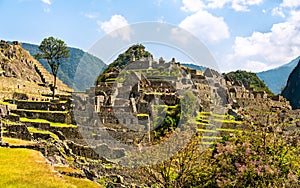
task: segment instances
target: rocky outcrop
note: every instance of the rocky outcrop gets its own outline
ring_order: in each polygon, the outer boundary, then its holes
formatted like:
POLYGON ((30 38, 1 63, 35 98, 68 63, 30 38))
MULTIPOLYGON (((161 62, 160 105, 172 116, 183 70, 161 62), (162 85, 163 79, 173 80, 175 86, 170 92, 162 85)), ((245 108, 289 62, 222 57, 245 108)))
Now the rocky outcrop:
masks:
MULTIPOLYGON (((53 76, 36 60, 31 56, 29 52, 22 48, 21 43, 17 42, 9 43, 2 40, 0 43, 0 90, 4 94, 0 93, 0 99, 4 99, 5 97, 12 98, 14 93, 26 93, 26 99, 31 99, 32 97, 41 99, 48 98, 42 95, 51 94, 50 85, 53 81, 53 76)), ((68 94, 73 91, 60 80, 58 78, 57 83, 57 94, 68 94)))
POLYGON ((294 108, 292 109, 296 109, 300 108, 300 60, 299 60, 298 64, 295 68, 290 75, 288 79, 287 84, 282 92, 282 96, 284 96, 288 101, 289 99, 291 106, 294 108))

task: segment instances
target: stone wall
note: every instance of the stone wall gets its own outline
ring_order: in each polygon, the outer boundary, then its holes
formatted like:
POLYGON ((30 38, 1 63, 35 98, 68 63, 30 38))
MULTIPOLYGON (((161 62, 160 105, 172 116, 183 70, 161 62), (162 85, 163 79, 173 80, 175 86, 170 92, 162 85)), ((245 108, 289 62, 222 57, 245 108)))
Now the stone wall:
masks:
POLYGON ((6 130, 6 133, 5 131, 4 136, 15 138, 26 140, 31 140, 32 138, 32 137, 26 126, 27 125, 21 124, 14 124, 16 125, 6 124, 4 122, 4 126, 6 130))
POLYGON ((18 109, 22 109, 37 110, 47 110, 64 111, 70 109, 70 103, 55 103, 48 101, 30 101, 16 100, 12 102, 17 105, 18 109))
POLYGON ((109 147, 105 144, 98 145, 93 147, 86 146, 78 144, 75 143, 71 141, 67 141, 67 144, 70 149, 71 149, 73 154, 84 157, 92 159, 99 159, 103 157, 111 159, 115 159, 120 158, 125 156, 125 152, 124 149, 113 149, 109 147))
POLYGON ((21 116, 22 117, 24 117, 36 119, 43 119, 47 120, 51 122, 63 123, 70 124, 74 123, 74 121, 70 113, 68 112, 62 112, 44 111, 39 111, 21 110, 13 110, 12 112, 17 114, 21 116))

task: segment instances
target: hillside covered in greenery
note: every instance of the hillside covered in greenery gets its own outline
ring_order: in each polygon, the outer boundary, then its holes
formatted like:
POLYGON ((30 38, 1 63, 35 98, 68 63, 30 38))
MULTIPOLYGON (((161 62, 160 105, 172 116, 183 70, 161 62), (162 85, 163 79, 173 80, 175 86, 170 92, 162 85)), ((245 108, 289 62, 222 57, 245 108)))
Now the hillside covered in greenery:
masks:
POLYGON ((104 81, 108 77, 110 72, 113 72, 115 68, 119 68, 122 69, 131 61, 133 56, 137 59, 144 57, 146 58, 153 55, 149 52, 145 50, 145 46, 144 46, 141 44, 137 44, 130 47, 130 48, 123 53, 119 54, 118 58, 111 63, 103 72, 102 74, 98 76, 97 83, 104 81))
MULTIPOLYGON (((70 58, 66 59, 62 59, 60 67, 58 71, 58 78, 62 80, 63 82, 76 91, 83 91, 90 87, 94 85, 95 80, 94 76, 99 74, 106 66, 103 61, 96 57, 88 53, 76 48, 69 47, 70 54, 70 58), (75 76, 79 63, 81 67, 85 67, 85 73, 79 80, 78 78, 74 81, 75 76)), ((26 43, 22 43, 23 48, 29 51, 31 55, 38 53, 38 45, 30 44, 26 43)), ((51 71, 50 67, 45 60, 38 60, 50 73, 51 71)))
POLYGON ((258 76, 254 73, 249 72, 245 71, 238 70, 238 71, 226 73, 227 74, 224 74, 225 79, 226 77, 230 80, 233 80, 238 82, 242 82, 244 86, 248 89, 254 89, 254 91, 264 91, 269 94, 272 95, 274 94, 272 93, 264 82, 258 78, 258 76))

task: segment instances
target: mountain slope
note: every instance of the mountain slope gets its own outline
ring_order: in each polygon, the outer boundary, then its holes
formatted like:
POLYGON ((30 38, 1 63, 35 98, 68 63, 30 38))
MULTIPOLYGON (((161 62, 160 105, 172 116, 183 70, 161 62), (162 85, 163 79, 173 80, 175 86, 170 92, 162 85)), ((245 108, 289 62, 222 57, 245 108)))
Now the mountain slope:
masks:
POLYGON ((226 73, 224 76, 227 80, 232 80, 236 82, 241 82, 248 90, 253 89, 255 90, 253 91, 264 91, 272 96, 273 94, 269 89, 264 82, 260 80, 256 74, 254 73, 243 71, 238 70, 238 71, 226 73))
POLYGON ((288 79, 287 84, 282 93, 283 96, 290 101, 290 103, 294 110, 300 108, 300 60, 299 60, 297 65, 290 75, 288 79))
POLYGON ((119 55, 117 59, 112 62, 98 77, 97 80, 97 84, 101 82, 103 82, 109 77, 109 73, 113 72, 114 69, 122 69, 131 61, 134 56, 135 59, 146 58, 152 56, 152 55, 150 52, 146 51, 144 46, 142 44, 138 44, 132 46, 123 53, 119 55))
MULTIPOLYGON (((107 66, 103 62, 103 61, 96 57, 88 53, 76 48, 69 47, 70 53, 70 59, 63 59, 60 66, 58 73, 58 78, 59 78, 70 87, 77 91, 82 91, 94 85, 95 81, 95 75, 99 75, 103 68, 107 66), (77 73, 77 68, 80 63, 80 67, 86 67, 84 75, 80 75, 79 78, 75 78, 78 77, 77 73)), ((38 53, 38 45, 30 44, 26 43, 22 43, 23 48, 29 51, 31 55, 38 53)), ((40 60, 40 63, 49 71, 51 71, 48 63, 44 60, 40 60)))
MULTIPOLYGON (((29 52, 22 47, 17 41, 12 44, 1 40, 0 47, 0 94, 0 98, 13 98, 14 93, 21 93, 27 95, 26 99, 31 96, 32 97, 45 98, 40 95, 51 93, 50 92, 49 84, 50 86, 53 82, 53 76, 36 60, 31 56, 29 52)), ((57 81, 57 92, 61 94, 72 92, 72 89, 65 85, 59 78, 57 81)))
POLYGON ((281 91, 285 86, 287 82, 289 76, 293 70, 297 65, 299 60, 300 60, 300 55, 299 57, 295 59, 289 63, 285 65, 281 66, 277 68, 262 72, 257 73, 257 76, 266 83, 266 84, 274 94, 278 94, 282 92, 281 91))

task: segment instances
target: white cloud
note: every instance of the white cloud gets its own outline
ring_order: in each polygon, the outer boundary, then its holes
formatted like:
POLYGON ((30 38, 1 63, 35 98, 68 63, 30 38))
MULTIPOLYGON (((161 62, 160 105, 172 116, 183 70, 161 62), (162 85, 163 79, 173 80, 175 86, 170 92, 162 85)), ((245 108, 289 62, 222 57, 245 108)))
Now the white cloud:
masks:
POLYGON ((229 38, 230 36, 229 30, 227 25, 222 17, 216 17, 204 10, 200 10, 195 13, 185 18, 179 25, 181 27, 187 30, 197 36, 206 41, 220 41, 218 40, 229 38))
POLYGON ((130 40, 130 35, 131 31, 127 20, 121 15, 113 15, 110 19, 109 21, 101 22, 97 22, 100 27, 101 31, 102 30, 106 33, 111 35, 112 37, 116 37, 121 36, 123 40, 130 40), (126 26, 128 27, 125 27, 126 26))
POLYGON ((170 34, 171 40, 173 40, 179 42, 179 43, 184 45, 188 44, 189 40, 190 40, 190 36, 186 34, 186 31, 180 28, 173 28, 171 31, 171 36, 170 34))
POLYGON ((283 1, 280 6, 283 7, 287 7, 292 8, 299 7, 300 5, 300 1, 298 0, 283 0, 283 1))
POLYGON ((42 0, 42 2, 46 4, 51 5, 51 0, 42 0))
POLYGON ((279 16, 283 18, 285 18, 286 17, 282 9, 282 7, 275 7, 272 11, 272 16, 279 16))
POLYGON ((205 7, 204 3, 200 0, 182 0, 183 6, 181 8, 182 11, 187 12, 196 12, 204 8, 205 7))
POLYGON ((283 0, 283 2, 277 7, 273 8, 272 13, 273 16, 279 16, 283 18, 285 18, 286 17, 285 12, 288 11, 286 12, 290 13, 291 9, 299 8, 300 6, 300 0, 283 0))
POLYGON ((84 16, 90 19, 96 19, 98 16, 98 14, 96 13, 85 13, 84 16))
POLYGON ((225 5, 230 4, 232 9, 233 9, 236 11, 249 11, 248 7, 261 4, 264 1, 262 0, 205 0, 207 1, 201 0, 182 0, 183 5, 181 8, 182 11, 189 12, 196 12, 203 9, 219 9, 224 8, 225 5))
POLYGON ((300 12, 293 11, 291 14, 290 18, 285 22, 274 24, 269 32, 264 33, 258 32, 254 32, 251 36, 247 37, 236 37, 234 47, 233 45, 234 54, 229 55, 228 61, 239 63, 252 61, 253 62, 265 62, 266 65, 256 63, 256 64, 245 66, 248 70, 257 70, 257 67, 266 68, 276 67, 276 66, 287 63, 292 59, 300 55, 300 12))
POLYGON ((253 61, 249 60, 247 61, 246 61, 245 65, 245 69, 250 70, 254 72, 260 72, 260 71, 269 69, 268 65, 265 63, 258 61, 253 61))

